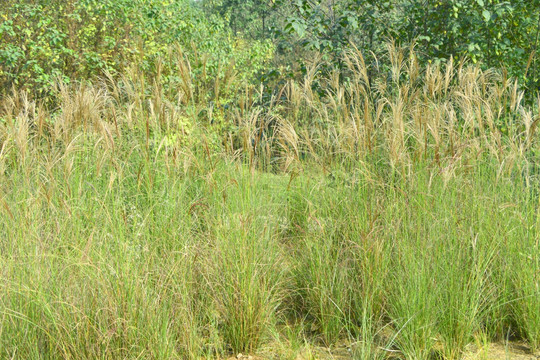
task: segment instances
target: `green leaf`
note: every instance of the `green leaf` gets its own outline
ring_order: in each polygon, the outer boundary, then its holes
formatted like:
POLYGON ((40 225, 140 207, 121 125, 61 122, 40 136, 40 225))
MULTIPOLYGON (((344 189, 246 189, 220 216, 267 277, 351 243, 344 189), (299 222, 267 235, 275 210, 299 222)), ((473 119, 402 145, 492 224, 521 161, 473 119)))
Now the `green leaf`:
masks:
POLYGON ((296 33, 299 37, 303 37, 305 35, 306 25, 297 20, 293 20, 293 21, 291 24, 292 27, 296 33))
POLYGON ((487 10, 483 10, 482 14, 486 22, 488 22, 491 18, 491 12, 487 10))

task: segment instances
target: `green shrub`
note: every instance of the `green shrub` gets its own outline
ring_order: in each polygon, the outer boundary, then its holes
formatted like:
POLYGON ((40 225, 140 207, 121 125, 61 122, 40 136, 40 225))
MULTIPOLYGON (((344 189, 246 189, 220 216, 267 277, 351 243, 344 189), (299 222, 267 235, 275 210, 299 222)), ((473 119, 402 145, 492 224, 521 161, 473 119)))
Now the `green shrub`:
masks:
MULTIPOLYGON (((0 17, 3 21, 0 25, 0 88, 7 89, 13 88, 30 90, 41 96, 50 94, 53 81, 60 77, 67 83, 74 79, 80 80, 102 75, 106 71, 113 73, 122 72, 133 63, 140 65, 147 71, 155 71, 156 59, 165 57, 172 44, 179 44, 182 48, 189 49, 188 56, 193 59, 203 54, 208 54, 204 70, 204 76, 215 77, 224 69, 223 64, 236 61, 235 69, 241 69, 239 78, 251 77, 259 71, 264 61, 273 52, 269 42, 259 42, 252 45, 231 37, 222 20, 216 17, 207 18, 187 0, 68 0, 7 0, 0 11, 0 17)), ((201 68, 193 71, 203 76, 201 68)), ((173 66, 166 63, 165 68, 173 66)))

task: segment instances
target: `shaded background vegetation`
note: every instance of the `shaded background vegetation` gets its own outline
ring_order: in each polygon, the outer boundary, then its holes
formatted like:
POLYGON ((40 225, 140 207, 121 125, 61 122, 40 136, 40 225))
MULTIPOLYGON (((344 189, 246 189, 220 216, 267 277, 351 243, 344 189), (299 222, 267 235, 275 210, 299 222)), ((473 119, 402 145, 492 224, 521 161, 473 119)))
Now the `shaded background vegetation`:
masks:
POLYGON ((343 69, 342 52, 353 45, 365 53, 381 54, 387 39, 391 37, 402 44, 415 41, 420 61, 424 63, 448 61, 450 57, 468 59, 485 67, 504 68, 526 88, 537 91, 539 85, 538 54, 540 19, 540 2, 536 0, 451 0, 437 1, 415 0, 291 0, 201 0, 197 1, 181 0, 79 0, 5 0, 0 11, 0 86, 4 91, 13 85, 29 89, 39 95, 49 94, 53 78, 60 77, 67 82, 72 79, 84 79, 102 75, 104 71, 121 72, 134 61, 143 63, 146 69, 152 69, 157 59, 164 56, 170 44, 180 44, 188 55, 198 51, 208 56, 208 68, 204 76, 226 72, 219 64, 227 59, 235 59, 237 73, 257 83, 261 81, 266 84, 286 78, 298 76, 317 53, 330 62, 329 67, 343 69))

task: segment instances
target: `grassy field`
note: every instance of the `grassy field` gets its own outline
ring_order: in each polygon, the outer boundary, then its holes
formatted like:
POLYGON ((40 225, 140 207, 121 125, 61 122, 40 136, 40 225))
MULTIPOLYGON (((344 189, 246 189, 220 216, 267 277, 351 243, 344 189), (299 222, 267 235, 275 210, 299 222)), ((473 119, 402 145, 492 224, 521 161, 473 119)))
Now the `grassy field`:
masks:
MULTIPOLYGON (((198 88, 191 81, 188 64, 179 63, 180 85, 166 84, 159 73, 151 80, 134 71, 118 79, 86 84, 58 85, 55 109, 48 109, 19 92, 2 100, 0 118, 0 359, 177 359, 222 358, 241 353, 277 359, 319 359, 313 348, 340 349, 353 359, 462 359, 471 344, 488 348, 492 342, 522 341, 532 354, 540 349, 540 255, 538 106, 524 106, 517 83, 497 73, 458 63, 421 69, 407 50, 389 49, 390 70, 375 79, 370 76, 360 53, 351 52, 346 60, 351 79, 345 86, 334 76, 316 78, 316 63, 302 82, 288 82, 271 98, 263 99, 260 89, 248 87, 225 109, 197 101, 198 88)), ((227 79, 217 80, 211 86, 227 89, 227 79)))

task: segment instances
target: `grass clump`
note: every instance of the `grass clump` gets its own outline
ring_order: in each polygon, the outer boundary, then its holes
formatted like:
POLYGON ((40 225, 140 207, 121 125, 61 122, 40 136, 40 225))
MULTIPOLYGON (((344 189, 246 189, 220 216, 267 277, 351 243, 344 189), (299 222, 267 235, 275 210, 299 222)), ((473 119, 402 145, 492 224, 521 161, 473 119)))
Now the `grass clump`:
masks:
POLYGON ((20 92, 2 100, 0 134, 0 358, 127 358, 221 358, 242 353, 293 358, 297 356, 316 357, 321 346, 333 355, 343 350, 352 358, 461 359, 476 338, 494 342, 511 335, 536 351, 540 340, 538 209, 532 160, 539 139, 535 130, 539 109, 522 105, 518 85, 495 73, 464 64, 414 68, 413 52, 390 47, 396 62, 390 72, 371 80, 361 53, 351 51, 346 59, 350 77, 344 83, 310 70, 302 83, 287 82, 278 96, 262 106, 262 95, 251 88, 219 116, 231 119, 231 126, 216 128, 201 110, 205 103, 184 102, 186 87, 173 94, 164 92, 158 72, 150 82, 134 73, 120 81, 58 87, 58 109, 51 110, 20 92), (313 78, 326 92, 313 92, 313 78))

